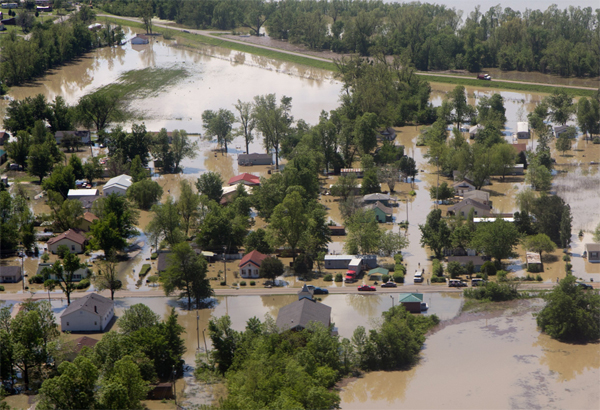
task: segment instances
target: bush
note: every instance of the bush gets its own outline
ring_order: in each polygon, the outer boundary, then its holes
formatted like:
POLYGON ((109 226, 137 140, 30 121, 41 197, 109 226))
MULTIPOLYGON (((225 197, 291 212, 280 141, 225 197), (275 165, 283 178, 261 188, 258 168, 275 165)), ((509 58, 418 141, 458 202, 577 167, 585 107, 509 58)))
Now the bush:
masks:
POLYGON ((331 274, 326 274, 323 279, 325 280, 323 281, 332 281, 333 279, 333 275, 331 274))
POLYGON ((29 283, 32 284, 40 284, 44 282, 44 278, 43 275, 35 275, 29 278, 29 283))
POLYGON ((335 282, 343 282, 343 275, 341 273, 337 273, 335 276, 335 282))
POLYGON ((430 280, 432 284, 433 283, 444 283, 446 282, 446 278, 442 276, 432 276, 430 280))
POLYGON ((256 284, 256 282, 254 281, 250 281, 250 286, 255 286, 256 284))
POLYGON ((443 276, 443 267, 439 260, 437 259, 433 259, 432 264, 432 276, 443 276))
POLYGON ((57 255, 62 259, 70 252, 68 246, 64 245, 60 245, 57 249, 57 255))
POLYGON ((490 261, 486 261, 482 266, 481 268, 481 272, 487 274, 488 276, 492 276, 496 275, 497 271, 496 267, 494 263, 490 261))
MULTIPOLYGON (((501 270, 502 271, 497 271, 497 279, 499 282, 503 282, 507 281, 507 276, 508 272, 501 270)), ((484 280, 486 279, 485 277, 484 280)))
POLYGON ((151 270, 151 265, 149 264, 143 264, 139 274, 139 277, 142 278, 151 270))
POLYGON ((0 291, 4 291, 5 290, 4 286, 0 285, 0 291))
POLYGON ((532 264, 527 267, 527 272, 534 273, 536 273, 541 272, 541 268, 540 266, 536 264, 532 264))
POLYGON ((400 273, 404 275, 406 274, 406 266, 400 263, 401 264, 396 264, 393 271, 396 273, 400 273))
POLYGON ((390 275, 385 274, 383 275, 382 276, 382 283, 385 283, 389 281, 390 277, 390 275))
POLYGON ((246 281, 241 281, 240 284, 240 286, 246 286, 246 281))
POLYGON ((404 278, 405 278, 404 274, 399 272, 395 272, 393 275, 394 282, 399 283, 404 283, 404 278))
POLYGON ((571 271, 572 269, 572 264, 568 262, 565 265, 566 272, 567 271, 571 271))
POLYGON ((226 286, 226 282, 225 281, 221 281, 220 284, 220 286, 226 286))
POLYGON ((542 279, 541 275, 537 274, 539 275, 536 275, 536 281, 541 282, 543 281, 543 277, 542 279))
POLYGON ((519 298, 519 294, 517 290, 517 285, 514 283, 503 283, 487 282, 485 285, 473 288, 465 289, 464 292, 464 296, 471 299, 494 301, 494 302, 511 300, 519 298))
POLYGON ((90 285, 90 281, 88 278, 84 278, 77 284, 76 288, 79 289, 79 290, 88 288, 90 285))
POLYGON ((395 265, 390 263, 386 263, 379 265, 383 268, 386 269, 391 272, 394 272, 395 270, 395 265))
POLYGON ((566 262, 570 262, 571 260, 570 256, 567 254, 563 255, 563 256, 562 260, 566 262))
POLYGON ((237 284, 239 283, 235 282, 231 284, 233 285, 231 286, 235 287, 239 285, 237 284))
POLYGON ((153 253, 152 253, 150 258, 152 259, 150 260, 156 260, 158 258, 158 254, 159 253, 155 252, 153 253))
POLYGON ((398 253, 394 255, 394 260, 396 264, 399 264, 403 262, 403 255, 400 253, 398 253))
POLYGON ((447 265, 447 270, 450 276, 450 277, 454 279, 459 277, 461 275, 465 274, 465 270, 464 268, 459 262, 453 261, 454 262, 449 262, 447 265))
POLYGON ((594 137, 593 140, 593 144, 600 144, 600 137, 594 137))

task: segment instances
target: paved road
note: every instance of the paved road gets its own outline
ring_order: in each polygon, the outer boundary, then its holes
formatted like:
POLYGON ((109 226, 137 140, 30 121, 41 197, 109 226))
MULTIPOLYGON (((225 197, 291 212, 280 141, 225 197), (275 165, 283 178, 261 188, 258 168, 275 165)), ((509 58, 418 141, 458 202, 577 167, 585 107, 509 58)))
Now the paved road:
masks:
MULTIPOLYGON (((216 32, 205 30, 184 29, 161 23, 153 23, 154 27, 168 28, 169 29, 199 34, 216 39, 250 46, 258 48, 280 52, 286 54, 298 56, 325 62, 333 62, 334 60, 303 53, 291 51, 279 48, 266 46, 228 38, 224 38, 220 35, 215 35, 216 32)), ((589 90, 596 90, 596 88, 555 84, 533 82, 529 82, 495 79, 494 82, 523 84, 536 85, 541 85, 559 88, 567 88, 589 90)), ((415 74, 426 76, 435 76, 462 79, 475 79, 475 77, 471 78, 466 76, 418 72, 415 74)), ((98 14, 97 17, 110 17, 139 23, 141 21, 138 18, 124 17, 102 14, 98 14)), ((217 32, 221 34, 224 32, 217 32)))

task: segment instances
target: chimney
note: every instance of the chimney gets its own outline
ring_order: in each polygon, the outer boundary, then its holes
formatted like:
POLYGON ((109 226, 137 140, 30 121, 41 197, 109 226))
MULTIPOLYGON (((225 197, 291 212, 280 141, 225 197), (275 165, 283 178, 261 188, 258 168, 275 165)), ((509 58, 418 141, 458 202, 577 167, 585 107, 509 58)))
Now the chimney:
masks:
POLYGON ((96 304, 94 307, 95 314, 96 313, 98 313, 96 304))

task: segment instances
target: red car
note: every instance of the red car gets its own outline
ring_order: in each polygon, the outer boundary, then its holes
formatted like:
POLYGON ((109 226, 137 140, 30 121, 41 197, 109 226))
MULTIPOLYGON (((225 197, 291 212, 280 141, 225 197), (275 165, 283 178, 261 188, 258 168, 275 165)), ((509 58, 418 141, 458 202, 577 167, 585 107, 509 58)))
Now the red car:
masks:
POLYGON ((482 80, 486 80, 490 81, 491 80, 491 76, 488 74, 479 74, 477 77, 477 79, 482 80))
POLYGON ((358 291, 376 291, 376 287, 374 286, 363 285, 358 287, 358 291))

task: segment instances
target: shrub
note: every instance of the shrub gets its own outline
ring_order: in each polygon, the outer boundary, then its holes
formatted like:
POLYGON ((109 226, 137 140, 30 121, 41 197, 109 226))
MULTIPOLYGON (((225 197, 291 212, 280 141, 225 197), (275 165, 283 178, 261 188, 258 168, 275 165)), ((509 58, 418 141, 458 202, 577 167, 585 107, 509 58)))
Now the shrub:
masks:
POLYGON ((404 274, 399 272, 395 272, 393 275, 394 282, 399 283, 404 283, 404 274))
POLYGON ((333 279, 333 275, 331 274, 326 274, 323 279, 325 280, 323 281, 332 281, 333 279))
POLYGON ((151 260, 156 260, 158 258, 158 254, 159 253, 155 252, 151 254, 151 260))
POLYGON ((568 262, 565 265, 566 272, 567 271, 571 271, 572 269, 572 264, 568 262))
POLYGON ((4 291, 5 290, 4 286, 0 285, 0 291, 4 291))
POLYGON ((256 284, 256 282, 254 281, 250 281, 250 286, 255 286, 256 284))
POLYGON ((465 289, 464 292, 464 296, 468 298, 480 300, 494 301, 494 302, 511 300, 519 298, 519 295, 516 283, 503 283, 487 282, 485 285, 473 288, 465 289))
POLYGON ((443 274, 443 267, 439 260, 437 259, 433 259, 432 264, 432 276, 442 276, 443 274))
POLYGON ((496 275, 497 271, 496 267, 493 262, 489 261, 487 261, 482 265, 481 270, 482 273, 486 273, 488 276, 492 276, 496 275))
POLYGON ((335 276, 335 282, 343 282, 343 275, 341 273, 337 273, 335 276))
POLYGON ((401 264, 396 264, 393 271, 396 273, 400 273, 404 275, 406 274, 406 266, 400 263, 401 264))
POLYGON ((221 281, 220 284, 220 286, 226 286, 226 282, 225 281, 221 281))
POLYGON ((566 262, 570 262, 571 260, 570 256, 567 254, 563 255, 563 256, 562 260, 566 262))
MULTIPOLYGON (((507 281, 507 276, 508 272, 502 270, 497 272, 497 278, 499 282, 503 282, 507 281)), ((486 279, 485 277, 484 280, 486 279)))
POLYGON ((237 284, 239 283, 235 282, 231 284, 233 285, 231 286, 235 287, 239 285, 237 284))
POLYGON ((64 245, 60 245, 57 249, 57 255, 62 259, 70 252, 68 246, 64 245))
POLYGON ((396 264, 399 264, 403 262, 403 255, 400 253, 398 253, 394 255, 394 260, 396 264))
POLYGON ((600 144, 600 137, 594 137, 593 140, 593 144, 600 144))
POLYGON ((536 275, 536 281, 541 282, 543 281, 543 277, 542 279, 541 275, 537 274, 539 275, 536 275))
POLYGON ((444 283, 446 282, 446 278, 442 276, 437 276, 433 275, 430 280, 432 284, 433 283, 444 283))
POLYGON ((241 281, 240 284, 240 286, 246 286, 246 281, 241 281))
POLYGON ((40 284, 44 282, 44 278, 43 275, 35 275, 29 278, 29 283, 32 284, 40 284))
POLYGON ((139 274, 139 277, 142 278, 151 270, 151 265, 149 264, 143 264, 139 274))
POLYGON ((76 287, 81 290, 81 289, 85 289, 89 287, 90 285, 90 281, 88 278, 84 278, 78 283, 76 287))
POLYGON ((383 275, 382 276, 382 283, 388 282, 390 278, 390 275, 385 274, 383 275))

